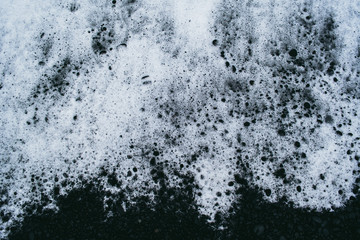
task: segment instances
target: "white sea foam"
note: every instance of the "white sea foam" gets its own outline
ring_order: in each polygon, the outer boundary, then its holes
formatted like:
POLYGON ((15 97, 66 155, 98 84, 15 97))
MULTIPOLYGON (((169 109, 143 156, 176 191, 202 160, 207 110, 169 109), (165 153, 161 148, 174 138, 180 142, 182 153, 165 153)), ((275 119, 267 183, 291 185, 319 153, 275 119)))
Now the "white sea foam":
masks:
POLYGON ((272 190, 270 195, 263 194, 266 200, 275 202, 284 196, 297 207, 307 207, 318 210, 340 207, 353 195, 352 189, 359 174, 358 163, 354 156, 359 156, 359 47, 360 5, 354 1, 319 1, 315 3, 282 1, 196 1, 120 1, 115 5, 91 0, 45 1, 2 1, 0 8, 0 85, 0 107, 1 214, 11 216, 9 221, 1 221, 2 238, 8 233, 7 226, 23 217, 24 208, 27 204, 40 202, 40 192, 50 198, 49 207, 56 206, 52 189, 66 180, 75 184, 61 187, 60 195, 79 185, 79 175, 87 179, 98 178, 102 168, 114 172, 123 185, 119 187, 111 186, 105 179, 101 180, 103 187, 114 192, 129 188, 134 191, 128 196, 151 195, 160 186, 151 176, 150 157, 143 154, 157 149, 160 153, 157 161, 168 163, 164 170, 168 177, 168 186, 176 186, 180 180, 175 171, 193 174, 198 185, 196 200, 201 213, 214 217, 217 211, 226 212, 235 199, 235 186, 229 186, 236 173, 246 179, 251 187, 272 190), (297 49, 297 57, 309 61, 312 50, 319 66, 303 67, 288 55, 292 48, 297 49), (310 99, 314 102, 309 116, 303 116, 307 111, 303 105, 310 99), (288 112, 280 122, 278 115, 282 114, 284 98, 288 112), (309 27, 301 22, 307 16, 315 23, 309 27), (331 58, 336 62, 334 73, 329 70, 331 58), (307 91, 302 79, 312 83, 307 91), (278 134, 281 127, 285 127, 285 134, 278 134), (196 161, 187 162, 195 153, 196 161), (138 178, 127 177, 129 171, 138 178), (324 30, 333 20, 335 25, 324 30), (241 167, 241 163, 248 168, 246 173, 241 167), (220 56, 223 50, 226 60, 220 56), (323 42, 331 41, 327 47, 323 42), (293 145, 297 140, 301 146, 293 145))

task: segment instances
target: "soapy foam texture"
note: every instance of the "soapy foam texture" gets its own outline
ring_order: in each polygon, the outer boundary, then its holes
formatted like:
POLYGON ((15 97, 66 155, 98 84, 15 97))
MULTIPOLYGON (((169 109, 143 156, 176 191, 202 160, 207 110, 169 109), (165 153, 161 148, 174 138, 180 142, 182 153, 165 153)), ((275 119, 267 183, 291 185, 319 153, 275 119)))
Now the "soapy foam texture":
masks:
POLYGON ((298 1, 294 3, 287 1, 237 1, 233 0, 193 1, 70 1, 37 3, 20 0, 4 2, 1 7, 0 69, 1 127, 1 166, 0 175, 1 197, 1 236, 6 237, 12 224, 22 221, 27 214, 38 213, 37 205, 43 206, 40 211, 58 210, 62 199, 73 191, 95 182, 102 207, 111 213, 111 201, 120 204, 124 212, 145 196, 147 207, 158 204, 164 191, 171 189, 170 199, 185 195, 193 210, 210 222, 216 222, 219 216, 227 217, 242 194, 239 188, 259 189, 259 197, 270 203, 283 202, 289 206, 317 211, 330 211, 343 206, 357 193, 359 170, 360 48, 359 32, 360 20, 357 14, 360 6, 352 1, 341 2, 341 9, 336 1, 298 1))

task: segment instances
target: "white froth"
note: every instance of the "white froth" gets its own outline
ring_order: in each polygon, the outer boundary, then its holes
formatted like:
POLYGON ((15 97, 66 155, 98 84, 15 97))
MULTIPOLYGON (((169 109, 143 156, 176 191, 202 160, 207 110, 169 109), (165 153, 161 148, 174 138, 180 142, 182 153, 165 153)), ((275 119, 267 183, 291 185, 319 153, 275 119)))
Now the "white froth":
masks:
MULTIPOLYGON (((359 154, 359 122, 360 97, 348 98, 345 94, 354 83, 344 80, 348 76, 358 81, 359 60, 356 56, 359 46, 360 19, 358 15, 360 5, 354 1, 319 1, 311 7, 316 21, 324 22, 329 12, 333 12, 337 26, 336 31, 341 48, 336 54, 340 67, 336 75, 340 82, 334 82, 332 76, 314 74, 317 82, 311 89, 323 116, 330 114, 333 118, 333 124, 323 124, 310 133, 317 123, 317 115, 297 120, 296 110, 289 110, 289 116, 284 122, 293 124, 286 137, 277 135, 278 127, 265 111, 257 115, 257 121, 244 128, 243 122, 253 120, 243 115, 238 118, 228 117, 237 99, 226 96, 230 101, 222 101, 223 92, 230 91, 226 85, 232 78, 241 79, 245 85, 252 79, 255 83, 249 90, 250 101, 242 93, 238 97, 241 107, 248 101, 251 107, 256 105, 267 106, 279 102, 279 90, 273 81, 281 81, 280 77, 271 75, 276 66, 288 66, 289 57, 272 58, 269 53, 272 42, 276 42, 278 48, 297 47, 299 55, 306 53, 305 45, 293 38, 298 26, 289 26, 289 21, 295 21, 295 14, 306 0, 294 4, 289 1, 260 1, 256 2, 218 1, 137 1, 129 7, 119 2, 115 7, 98 1, 69 1, 62 2, 17 0, 3 2, 0 7, 0 103, 0 154, 1 160, 0 187, 8 192, 7 202, 0 210, 13 216, 9 222, 1 222, 1 237, 5 237, 11 223, 23 217, 24 204, 40 201, 39 193, 43 193, 50 198, 49 208, 57 208, 53 197, 53 188, 66 179, 77 186, 80 175, 87 179, 97 178, 102 168, 114 173, 124 185, 120 187, 111 186, 104 178, 101 182, 104 188, 115 193, 128 187, 133 190, 128 199, 142 195, 153 197, 153 191, 160 186, 151 178, 149 161, 143 154, 155 146, 161 150, 160 158, 168 161, 169 167, 164 169, 169 179, 169 186, 176 186, 180 180, 173 172, 191 173, 199 187, 195 192, 195 198, 201 213, 213 218, 218 211, 225 213, 234 201, 236 186, 227 185, 238 173, 249 182, 250 186, 271 190, 271 196, 264 195, 264 199, 274 202, 285 196, 298 207, 308 207, 318 210, 342 207, 353 194, 352 190, 359 168, 354 156, 359 154), (227 37, 225 32, 237 30, 237 37, 229 44, 233 62, 237 61, 245 70, 234 77, 226 68, 218 47, 212 44, 214 39, 227 37), (58 73, 69 83, 63 96, 55 90, 33 96, 37 86, 42 86, 58 73), (176 124, 158 117, 161 105, 170 104, 180 114, 180 129, 176 124), (234 19, 225 31, 213 32, 214 25, 220 24, 219 16, 235 11, 234 19), (248 165, 253 177, 246 175, 236 167, 237 149, 241 149, 243 163, 248 165), (94 49, 94 36, 109 37, 111 42, 99 40, 107 48, 105 53, 94 49), (261 160, 265 146, 276 153, 274 162, 261 160), (292 182, 287 184, 273 173, 280 168, 280 163, 292 182), (253 39, 252 56, 247 62, 243 60, 250 35, 253 39), (195 163, 187 164, 188 160, 200 147, 208 146, 209 151, 199 154, 195 163), (42 187, 33 192, 32 176, 40 176, 42 187), (171 144, 163 136, 169 132, 179 143, 171 144), (190 109, 194 109, 195 121, 185 119, 190 109), (60 66, 69 58, 70 64, 62 74, 60 66), (126 177, 135 166, 137 179, 126 177), (333 130, 341 123, 341 135, 333 130), (296 157, 294 152, 306 154, 306 158, 296 157), (299 149, 294 146, 295 140, 301 142, 299 149), (246 146, 236 141, 239 136, 246 146), (101 33, 102 24, 108 28, 101 33), (273 100, 265 100, 266 93, 273 100), (116 37, 110 37, 112 30, 116 37)), ((62 187, 60 194, 66 194, 72 187, 62 187)), ((320 25, 313 26, 320 31, 320 25)))

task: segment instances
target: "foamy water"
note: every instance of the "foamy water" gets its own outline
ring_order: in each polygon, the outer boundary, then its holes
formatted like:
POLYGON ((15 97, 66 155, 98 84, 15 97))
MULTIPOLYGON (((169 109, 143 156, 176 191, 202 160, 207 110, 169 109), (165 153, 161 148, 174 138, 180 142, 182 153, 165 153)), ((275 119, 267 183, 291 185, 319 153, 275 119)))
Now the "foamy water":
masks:
POLYGON ((0 136, 1 236, 5 238, 12 223, 23 219, 26 205, 41 203, 47 198, 47 208, 56 209, 56 194, 64 195, 81 184, 81 179, 98 179, 100 188, 112 193, 125 192, 129 204, 138 196, 153 196, 162 184, 159 173, 166 176, 166 185, 181 188, 181 176, 192 176, 195 181, 195 199, 201 213, 213 219, 217 211, 225 214, 238 195, 235 190, 241 183, 236 178, 246 179, 250 187, 262 189, 264 200, 275 203, 284 197, 296 207, 328 211, 343 206, 354 194, 352 190, 359 175, 360 45, 360 4, 355 1, 235 1, 231 0, 167 1, 97 1, 93 0, 41 1, 3 1, 0 5, 0 104, 0 136), (122 185, 112 184, 108 177, 111 172, 122 185))

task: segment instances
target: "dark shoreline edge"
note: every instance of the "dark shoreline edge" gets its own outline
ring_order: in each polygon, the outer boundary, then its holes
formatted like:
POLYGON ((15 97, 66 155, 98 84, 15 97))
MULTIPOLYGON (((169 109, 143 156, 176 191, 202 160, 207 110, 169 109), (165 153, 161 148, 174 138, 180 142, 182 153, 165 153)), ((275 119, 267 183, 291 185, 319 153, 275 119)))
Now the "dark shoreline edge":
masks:
POLYGON ((284 200, 277 203, 271 203, 264 201, 260 190, 248 187, 246 183, 238 186, 236 193, 240 195, 227 214, 216 214, 215 223, 208 223, 208 218, 198 213, 194 198, 194 184, 190 177, 185 177, 183 189, 168 188, 165 183, 160 181, 161 188, 156 193, 154 205, 145 197, 139 197, 134 204, 123 209, 124 193, 113 196, 98 188, 96 181, 84 183, 82 188, 73 189, 70 193, 64 196, 59 196, 57 200, 59 211, 43 210, 41 205, 32 206, 28 208, 29 212, 22 223, 14 224, 10 230, 9 239, 105 239, 282 239, 360 239, 360 196, 350 199, 345 207, 329 212, 318 212, 291 207, 289 203, 284 200), (110 199, 105 203, 109 207, 105 210, 103 202, 106 197, 110 199))

